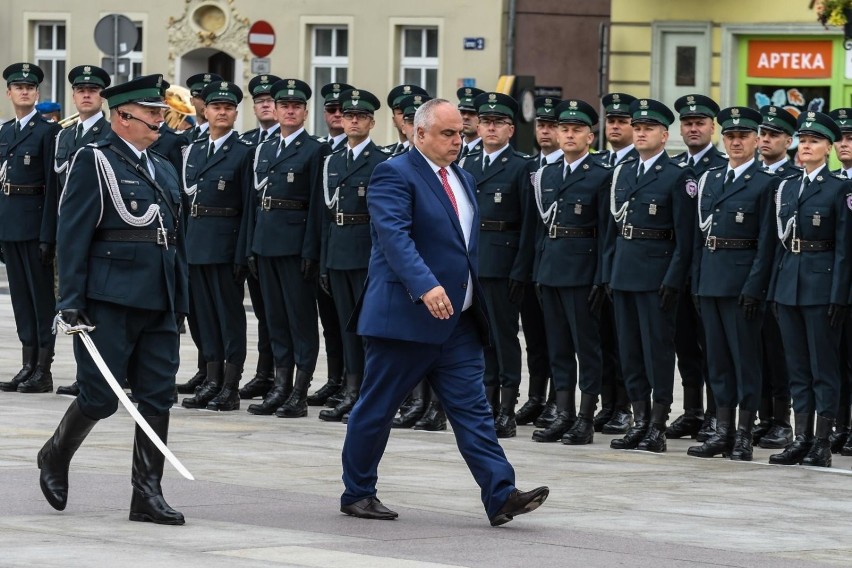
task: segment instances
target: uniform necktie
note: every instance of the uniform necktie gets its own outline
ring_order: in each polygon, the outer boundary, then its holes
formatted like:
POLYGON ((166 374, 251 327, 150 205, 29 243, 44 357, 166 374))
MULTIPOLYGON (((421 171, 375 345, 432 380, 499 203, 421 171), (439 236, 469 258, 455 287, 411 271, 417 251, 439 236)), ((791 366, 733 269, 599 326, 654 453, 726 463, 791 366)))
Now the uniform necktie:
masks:
POLYGON ((571 173, 570 165, 566 164, 563 169, 563 183, 571 173))
POLYGON ((484 172, 489 166, 491 162, 490 160, 490 156, 486 155, 483 160, 483 164, 482 171, 484 172))
POLYGON ((849 178, 848 174, 846 170, 841 170, 840 175, 842 177, 845 179, 847 179, 849 178))
POLYGON ((17 121, 16 123, 14 132, 15 138, 18 138, 20 133, 22 130, 22 126, 20 121, 17 121))
POLYGON ((799 193, 800 198, 802 194, 807 188, 808 188, 811 182, 811 178, 806 175, 805 175, 802 180, 801 187, 799 193))
POLYGON ((614 167, 617 163, 617 153, 613 152, 612 152, 609 159, 610 166, 614 167))
POLYGON ((541 161, 540 167, 544 168, 547 164, 547 160, 545 156, 542 156, 541 161))
POLYGON ((354 161, 354 151, 350 148, 348 148, 347 151, 346 162, 347 166, 347 170, 351 169, 354 161))
POLYGON ((259 139, 259 143, 263 143, 266 139, 268 135, 268 132, 265 130, 261 130, 259 139))
POLYGON ((637 181, 644 175, 645 171, 644 164, 642 163, 641 162, 638 169, 637 180, 637 181))
POLYGON ((84 135, 82 122, 79 122, 76 129, 75 140, 75 145, 79 143, 84 135))
POLYGON ((151 174, 151 168, 149 167, 149 163, 146 152, 142 152, 139 160, 142 167, 145 169, 146 173, 151 174))
POLYGON ((284 138, 282 137, 277 150, 276 157, 280 156, 281 151, 286 148, 286 142, 284 138))
POLYGON ((215 146, 212 140, 208 142, 208 147, 207 158, 208 160, 214 155, 215 151, 215 146))
POLYGON ((448 174, 447 169, 443 167, 439 169, 439 176, 441 180, 442 185, 450 201, 457 216, 459 215, 459 211, 457 202, 453 191, 449 183, 448 178, 448 174))
POLYGON ((461 154, 462 159, 463 158, 466 157, 469 153, 470 150, 468 145, 465 144, 463 147, 461 154))
POLYGON ((733 182, 735 177, 735 173, 734 170, 729 170, 726 175, 725 180, 723 184, 723 193, 731 186, 733 182))
POLYGON ((690 167, 694 167, 695 165, 695 161, 694 157, 690 156, 687 162, 687 166, 690 167))

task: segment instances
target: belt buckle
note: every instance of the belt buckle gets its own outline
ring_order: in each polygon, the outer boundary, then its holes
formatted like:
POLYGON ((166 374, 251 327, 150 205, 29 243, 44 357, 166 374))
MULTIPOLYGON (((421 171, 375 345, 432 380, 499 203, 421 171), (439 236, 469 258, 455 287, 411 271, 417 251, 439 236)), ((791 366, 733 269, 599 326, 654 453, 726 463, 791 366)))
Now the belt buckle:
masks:
POLYGON ((193 217, 197 217, 198 215, 198 205, 194 203, 193 203, 191 207, 191 210, 190 215, 193 217))
POLYGON ((549 230, 548 234, 549 238, 553 239, 557 238, 557 235, 558 225, 553 224, 549 229, 549 230))
POLYGON ((167 236, 168 238, 167 230, 163 228, 156 228, 156 244, 163 246, 167 245, 167 236))
POLYGON ((266 196, 262 198, 262 202, 261 206, 263 210, 267 210, 267 211, 271 210, 271 196, 266 196))
POLYGON ((338 211, 335 215, 335 219, 336 225, 341 226, 345 225, 344 220, 344 214, 338 211))
POLYGON ((4 182, 2 186, 2 191, 4 195, 9 196, 11 191, 11 183, 9 182, 4 182))
POLYGON ((627 240, 631 240, 633 237, 633 226, 629 224, 628 225, 624 225, 622 229, 622 237, 627 240))
POLYGON ((717 237, 715 236, 708 236, 705 241, 705 246, 712 252, 716 251, 717 241, 717 237))
POLYGON ((799 238, 793 238, 791 241, 791 249, 790 249, 792 253, 797 254, 801 253, 801 239, 799 238))

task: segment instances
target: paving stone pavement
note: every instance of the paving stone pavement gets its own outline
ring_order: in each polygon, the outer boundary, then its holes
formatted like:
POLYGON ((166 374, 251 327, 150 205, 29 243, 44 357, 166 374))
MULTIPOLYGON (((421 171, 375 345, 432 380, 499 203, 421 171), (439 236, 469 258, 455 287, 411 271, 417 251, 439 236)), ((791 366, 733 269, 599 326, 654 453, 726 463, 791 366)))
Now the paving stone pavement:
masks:
MULTIPOLYGON (((197 479, 186 481, 167 464, 164 485, 166 500, 187 516, 185 527, 166 527, 128 521, 133 422, 123 410, 97 425, 71 463, 69 506, 64 512, 52 511, 40 493, 34 455, 52 432, 71 400, 67 396, 0 393, 0 567, 180 566, 185 567, 470 567, 559 566, 659 568, 688 566, 787 567, 849 565, 852 525, 849 514, 852 458, 837 457, 833 469, 767 466, 769 450, 757 449, 753 464, 689 458, 685 452, 692 441, 672 440, 665 455, 609 450, 610 436, 596 435, 593 445, 576 447, 531 442, 531 427, 519 427, 519 437, 502 441, 522 488, 548 484, 552 493, 543 508, 499 528, 490 528, 482 509, 479 492, 457 451, 452 433, 394 431, 380 470, 379 496, 401 516, 394 522, 363 521, 339 514, 340 454, 345 426, 318 421, 316 407, 303 420, 251 416, 244 410, 227 413, 173 409, 169 445, 197 479)), ((10 377, 20 366, 20 352, 8 292, 2 291, 0 301, 0 374, 10 377)), ((54 386, 70 384, 75 370, 70 338, 58 337, 54 386)), ((195 355, 189 336, 182 336, 181 382, 191 376, 195 355)), ((251 329, 249 344, 254 345, 257 330, 251 329)), ((256 359, 251 354, 246 369, 252 370, 256 359)), ((322 355, 318 378, 325 372, 322 355)), ((6 281, 0 272, 0 292, 6 281)))

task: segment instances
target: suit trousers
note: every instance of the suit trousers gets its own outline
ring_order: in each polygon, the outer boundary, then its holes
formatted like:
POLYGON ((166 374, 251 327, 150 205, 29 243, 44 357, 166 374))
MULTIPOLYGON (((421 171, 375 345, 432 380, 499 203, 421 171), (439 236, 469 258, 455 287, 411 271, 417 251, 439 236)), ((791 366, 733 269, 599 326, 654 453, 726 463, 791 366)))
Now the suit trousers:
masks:
POLYGON ((1 244, 4 252, 9 288, 17 332, 22 346, 29 347, 52 348, 55 342, 55 337, 52 332, 53 319, 56 314, 56 302, 54 294, 54 264, 44 265, 39 259, 39 243, 36 239, 28 241, 6 241, 1 244))
POLYGON ((626 292, 614 290, 615 321, 618 332, 618 346, 625 386, 631 401, 644 401, 651 397, 656 404, 671 405, 673 401, 673 391, 675 360, 675 326, 677 306, 673 306, 667 311, 660 309, 660 297, 656 291, 640 292, 626 292))
MULTIPOLYGON (((120 385, 125 377, 138 404, 138 410, 144 416, 156 416, 168 413, 174 399, 175 378, 179 365, 179 336, 174 312, 133 308, 111 303, 88 299, 86 311, 96 328, 90 336, 108 367, 120 385)), ((74 336, 74 353, 77 364, 77 380, 80 390, 77 400, 83 414, 92 419, 105 419, 117 411, 118 400, 92 359, 79 337, 74 336)))
POLYGON ((301 258, 297 255, 272 257, 258 256, 258 268, 261 287, 266 307, 266 316, 270 333, 270 340, 276 367, 292 368, 294 364, 301 371, 312 374, 316 366, 319 350, 319 338, 316 291, 318 286, 314 280, 305 280, 301 272, 301 258))
POLYGON ((451 336, 442 344, 429 344, 371 337, 365 338, 366 366, 360 397, 350 415, 342 454, 345 491, 340 499, 343 506, 376 495, 377 469, 387 444, 393 418, 405 396, 425 376, 440 400, 451 424, 459 450, 481 490, 481 499, 489 518, 497 513, 515 488, 515 473, 496 437, 493 415, 486 400, 482 377, 484 366, 481 340, 473 316, 463 312, 451 336))
POLYGON ((759 312, 752 321, 746 320, 742 307, 738 305, 738 298, 728 297, 700 297, 701 317, 705 329, 707 362, 709 372, 708 379, 718 406, 724 408, 734 408, 738 406, 742 410, 756 412, 760 404, 761 392, 761 376, 762 344, 760 332, 763 324, 763 311, 759 312))
POLYGON ((569 287, 559 287, 541 286, 543 309, 549 345, 554 346, 551 350, 551 365, 556 391, 575 391, 577 384, 577 365, 574 358, 579 362, 579 380, 581 392, 595 396, 600 395, 602 374, 602 363, 601 340, 598 318, 589 310, 588 301, 591 286, 569 287))
POLYGON ((202 352, 207 362, 228 362, 242 369, 245 363, 247 348, 246 334, 247 330, 246 315, 243 303, 245 291, 244 285, 235 283, 233 277, 233 264, 189 264, 189 270, 194 288, 193 293, 193 306, 199 326, 202 352))
POLYGON ((778 317, 790 381, 790 387, 795 415, 814 412, 821 416, 832 419, 837 417, 840 393, 840 362, 839 358, 842 327, 832 328, 829 324, 828 305, 810 306, 790 306, 778 304, 778 317))
MULTIPOLYGON (((335 307, 340 329, 345 330, 356 304, 363 291, 367 276, 367 269, 347 270, 339 270, 329 269, 328 273, 335 307)), ((362 338, 353 332, 344 332, 342 338, 344 367, 347 373, 352 373, 360 376, 364 375, 364 348, 362 338)))
POLYGON ((520 387, 522 359, 520 343, 518 336, 520 307, 509 301, 509 280, 500 278, 480 278, 492 336, 492 345, 485 348, 485 366, 484 385, 489 386, 511 388, 520 387))

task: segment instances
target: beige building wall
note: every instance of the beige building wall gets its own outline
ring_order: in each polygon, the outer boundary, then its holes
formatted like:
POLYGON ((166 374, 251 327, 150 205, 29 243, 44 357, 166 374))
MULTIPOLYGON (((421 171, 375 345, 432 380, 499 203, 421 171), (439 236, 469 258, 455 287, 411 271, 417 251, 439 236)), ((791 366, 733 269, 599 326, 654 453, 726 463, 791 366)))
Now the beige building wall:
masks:
MULTIPOLYGON (((436 95, 453 100, 463 78, 483 89, 494 89, 502 70, 506 0, 401 0, 393 3, 382 0, 359 0, 352 2, 329 0, 4 0, 3 16, 0 20, 0 62, 3 66, 18 61, 36 61, 36 22, 59 22, 65 24, 65 72, 78 64, 100 64, 103 55, 94 44, 93 31, 98 20, 107 14, 120 13, 141 24, 143 51, 136 56, 142 74, 163 73, 167 80, 181 85, 190 74, 206 70, 208 58, 220 51, 233 58, 234 79, 245 90, 251 73, 251 54, 247 45, 248 27, 256 20, 267 20, 276 32, 276 44, 270 56, 270 74, 307 80, 318 94, 320 85, 313 85, 312 76, 314 29, 318 27, 346 27, 346 82, 375 93, 384 104, 388 90, 401 81, 403 29, 407 27, 437 29, 437 53, 425 63, 436 69, 436 95), (485 49, 465 50, 462 45, 465 37, 484 38, 485 49)), ((388 108, 379 111, 373 137, 377 143, 390 143, 394 137, 388 108)), ((242 104, 238 128, 251 129, 255 124, 250 98, 242 104)), ((13 109, 6 99, 0 106, 0 116, 10 117, 13 109)), ((73 112, 69 89, 61 102, 66 113, 73 112)))

